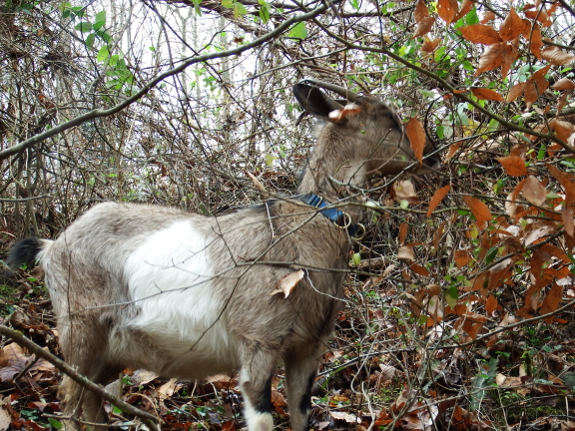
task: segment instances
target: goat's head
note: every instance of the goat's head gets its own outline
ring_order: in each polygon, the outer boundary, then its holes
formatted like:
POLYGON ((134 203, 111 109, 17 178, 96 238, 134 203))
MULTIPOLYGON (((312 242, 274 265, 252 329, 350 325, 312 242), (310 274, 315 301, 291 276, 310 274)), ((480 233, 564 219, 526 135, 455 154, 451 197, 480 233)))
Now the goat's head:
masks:
MULTIPOLYGON (((396 174, 405 169, 421 169, 398 117, 392 109, 372 96, 359 96, 341 87, 316 81, 307 80, 294 86, 294 93, 301 106, 308 112, 326 122, 319 135, 315 151, 310 160, 310 173, 304 176, 299 192, 309 192, 315 187, 326 188, 328 184, 317 184, 317 178, 334 178, 338 183, 360 186, 371 176, 396 174), (326 96, 318 87, 323 87, 343 96, 352 103, 343 104, 326 96)), ((424 159, 424 167, 431 167, 437 164, 437 158, 424 159)), ((433 147, 429 144, 424 152, 432 151, 433 147)), ((332 187, 337 191, 338 187, 332 183, 332 187)))

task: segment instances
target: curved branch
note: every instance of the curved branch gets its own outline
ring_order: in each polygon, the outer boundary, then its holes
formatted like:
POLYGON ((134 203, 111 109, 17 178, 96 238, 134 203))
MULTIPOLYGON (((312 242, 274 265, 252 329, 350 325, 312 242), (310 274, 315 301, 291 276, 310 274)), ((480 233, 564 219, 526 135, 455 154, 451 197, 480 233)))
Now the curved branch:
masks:
POLYGON ((0 334, 6 336, 27 349, 37 357, 41 357, 55 366, 60 371, 65 374, 81 386, 86 389, 97 394, 119 408, 123 411, 139 418, 153 430, 160 431, 156 423, 161 422, 160 418, 143 411, 125 402, 121 399, 109 393, 101 386, 94 383, 84 376, 79 374, 70 366, 49 352, 43 349, 35 343, 24 336, 18 331, 11 329, 4 325, 0 325, 0 334))

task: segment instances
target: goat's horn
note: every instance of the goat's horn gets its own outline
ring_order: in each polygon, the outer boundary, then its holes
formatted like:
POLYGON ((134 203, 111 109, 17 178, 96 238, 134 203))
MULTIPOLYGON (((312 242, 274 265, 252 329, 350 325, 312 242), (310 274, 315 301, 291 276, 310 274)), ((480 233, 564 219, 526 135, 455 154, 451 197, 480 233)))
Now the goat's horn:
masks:
POLYGON ((332 91, 344 97, 348 100, 352 101, 356 101, 360 96, 353 92, 349 90, 334 84, 328 83, 322 81, 311 79, 306 79, 300 82, 302 83, 306 83, 322 88, 332 91))

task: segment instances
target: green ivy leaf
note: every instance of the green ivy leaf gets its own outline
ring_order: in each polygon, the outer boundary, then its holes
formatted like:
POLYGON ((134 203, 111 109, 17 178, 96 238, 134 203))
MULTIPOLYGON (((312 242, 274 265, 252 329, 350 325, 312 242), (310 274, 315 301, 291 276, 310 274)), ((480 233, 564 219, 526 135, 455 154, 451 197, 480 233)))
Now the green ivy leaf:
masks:
POLYGON ((236 1, 234 4, 234 17, 236 18, 246 15, 248 12, 244 5, 239 2, 236 1))
POLYGON ((97 61, 100 62, 104 62, 109 56, 109 50, 107 45, 104 45, 99 51, 97 55, 97 61))
POLYGON ((302 40, 306 38, 308 33, 305 24, 305 22, 301 22, 297 24, 289 31, 288 37, 293 38, 300 39, 302 40))
POLYGON ((91 31, 92 31, 92 24, 88 22, 83 21, 83 22, 78 23, 75 27, 76 30, 78 30, 83 33, 87 33, 91 31))
POLYGON ((90 33, 87 38, 86 37, 85 43, 88 49, 90 49, 94 46, 93 45, 95 39, 95 35, 94 33, 90 33))
POLYGON ((48 418, 48 421, 52 427, 53 428, 58 429, 62 428, 63 424, 59 421, 53 418, 48 418))
POLYGON ((259 15, 262 20, 264 24, 268 22, 270 18, 270 7, 268 3, 264 0, 258 0, 258 3, 262 6, 259 10, 259 15))
POLYGON ((222 0, 222 6, 227 7, 225 8, 233 9, 234 5, 234 4, 233 0, 222 0))
POLYGON ((102 11, 98 13, 97 13, 95 17, 95 22, 99 22, 101 21, 105 22, 106 20, 106 11, 102 11))

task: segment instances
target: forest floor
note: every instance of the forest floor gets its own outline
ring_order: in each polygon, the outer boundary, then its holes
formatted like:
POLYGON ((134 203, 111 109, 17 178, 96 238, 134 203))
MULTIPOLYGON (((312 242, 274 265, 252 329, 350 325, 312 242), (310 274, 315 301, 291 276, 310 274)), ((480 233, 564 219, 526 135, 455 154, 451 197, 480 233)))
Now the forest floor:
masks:
MULTIPOLYGON (((575 341, 572 311, 562 313, 563 324, 548 325, 540 321, 500 333, 496 344, 484 339, 463 348, 437 344, 417 323, 401 320, 401 307, 409 309, 409 303, 393 286, 373 283, 356 276, 349 279, 346 292, 349 302, 339 317, 335 336, 326 347, 313 393, 311 427, 315 430, 490 430, 575 430, 572 393, 575 386, 575 341)), ((235 376, 216 376, 199 383, 170 380, 142 370, 126 370, 106 388, 117 395, 120 390, 125 401, 162 418, 162 430, 201 430, 231 431, 243 428, 242 403, 235 376)), ((47 430, 61 428, 59 403, 56 394, 61 375, 52 364, 42 359, 37 360, 24 349, 9 339, 3 339, 0 354, 0 429, 47 430)), ((2 283, 0 310, 4 324, 19 331, 44 348, 59 356, 57 331, 49 297, 38 272, 19 272, 2 283)), ((272 399, 276 426, 283 430, 289 427, 282 366, 273 381, 272 399)), ((147 429, 117 408, 107 404, 111 422, 121 429, 147 429)))

